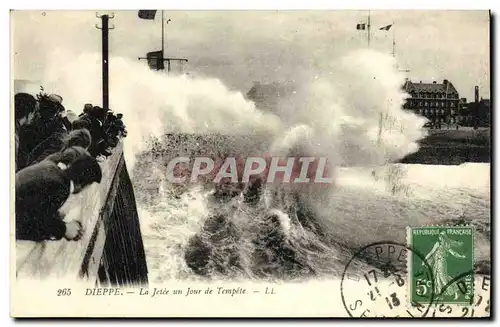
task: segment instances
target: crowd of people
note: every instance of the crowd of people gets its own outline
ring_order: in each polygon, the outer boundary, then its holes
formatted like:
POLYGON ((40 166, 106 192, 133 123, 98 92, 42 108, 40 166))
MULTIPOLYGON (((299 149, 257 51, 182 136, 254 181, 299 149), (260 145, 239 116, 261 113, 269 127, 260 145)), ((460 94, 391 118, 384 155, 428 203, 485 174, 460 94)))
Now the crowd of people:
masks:
POLYGON ((64 109, 62 96, 41 93, 34 96, 27 93, 18 93, 14 95, 15 109, 15 139, 16 239, 39 241, 44 240, 57 240, 64 237, 68 240, 79 240, 83 234, 82 224, 77 221, 64 222, 64 215, 58 211, 72 194, 78 193, 93 183, 100 183, 102 175, 99 163, 112 154, 112 148, 116 146, 121 138, 128 135, 121 114, 115 114, 109 109, 86 103, 79 117, 73 111, 64 109))

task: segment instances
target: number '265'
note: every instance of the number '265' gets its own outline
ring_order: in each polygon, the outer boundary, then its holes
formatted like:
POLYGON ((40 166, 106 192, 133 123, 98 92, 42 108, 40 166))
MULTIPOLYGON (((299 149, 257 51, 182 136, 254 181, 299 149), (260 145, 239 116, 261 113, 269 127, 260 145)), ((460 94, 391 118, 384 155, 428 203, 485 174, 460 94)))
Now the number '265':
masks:
POLYGON ((57 296, 67 296, 71 295, 71 289, 67 288, 62 288, 64 289, 58 289, 57 292, 57 296))

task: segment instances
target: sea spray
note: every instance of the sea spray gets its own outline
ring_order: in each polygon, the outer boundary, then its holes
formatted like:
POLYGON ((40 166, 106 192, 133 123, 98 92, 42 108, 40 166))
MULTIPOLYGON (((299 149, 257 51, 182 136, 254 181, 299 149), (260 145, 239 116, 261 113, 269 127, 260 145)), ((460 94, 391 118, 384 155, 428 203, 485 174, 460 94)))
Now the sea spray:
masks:
MULTIPOLYGON (((246 276, 252 278, 278 278, 282 279, 329 274, 338 275, 342 269, 339 263, 347 260, 349 249, 354 247, 362 232, 358 227, 346 229, 352 234, 340 234, 336 226, 352 225, 350 215, 343 215, 337 205, 343 201, 332 202, 332 195, 349 194, 334 187, 329 189, 303 188, 299 192, 277 186, 267 187, 261 200, 253 207, 235 198, 229 201, 212 201, 201 228, 184 249, 184 257, 191 271, 202 276, 216 278, 246 276)), ((283 96, 275 109, 269 116, 280 120, 274 126, 278 127, 269 133, 272 137, 267 150, 270 155, 326 155, 337 165, 373 166, 396 160, 417 149, 416 142, 423 134, 421 130, 424 120, 400 109, 406 95, 400 90, 404 79, 394 70, 392 58, 371 52, 356 52, 332 63, 332 74, 324 74, 298 85, 298 92, 283 96), (390 116, 403 127, 390 134, 392 138, 385 138, 378 142, 379 118, 382 113, 390 116), (297 101, 297 97, 305 97, 308 101, 297 101), (375 61, 369 56, 376 56, 375 61)), ((189 152, 196 152, 197 142, 179 142, 189 152)), ((357 204, 346 206, 355 212, 357 204)), ((163 272, 159 278, 174 276, 163 272)), ((253 130, 252 137, 258 136, 259 131, 253 130)), ((235 147, 232 151, 243 151, 235 147)))
POLYGON ((276 111, 285 126, 289 126, 282 138, 295 138, 290 133, 303 134, 301 143, 315 153, 327 154, 340 165, 356 166, 379 165, 389 161, 396 161, 413 152, 418 150, 417 141, 424 136, 423 126, 425 120, 409 111, 403 110, 402 106, 407 96, 402 89, 404 82, 404 76, 394 68, 395 60, 391 56, 368 50, 358 50, 338 59, 334 59, 319 73, 303 81, 296 81, 296 90, 287 97, 280 96, 279 104, 276 111), (392 127, 379 125, 380 115, 391 117, 392 127), (379 141, 378 137, 381 127, 383 139, 379 141))

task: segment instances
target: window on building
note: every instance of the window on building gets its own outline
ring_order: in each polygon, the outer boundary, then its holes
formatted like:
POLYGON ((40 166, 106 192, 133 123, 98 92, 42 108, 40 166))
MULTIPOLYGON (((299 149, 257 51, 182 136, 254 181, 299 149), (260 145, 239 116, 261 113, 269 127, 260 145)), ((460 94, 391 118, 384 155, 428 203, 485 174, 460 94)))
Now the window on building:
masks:
POLYGON ((420 107, 424 104, 423 103, 422 101, 419 101, 419 105, 420 107))
POLYGON ((428 106, 428 102, 426 100, 424 103, 425 108, 426 107, 428 106))
POLYGON ((443 102, 445 101, 441 102, 441 107, 444 107, 445 106, 445 102, 443 102))
POLYGON ((455 105, 452 101, 450 104, 450 107, 455 107, 455 105))
POLYGON ((421 98, 425 98, 425 96, 423 92, 421 92, 420 95, 421 98))

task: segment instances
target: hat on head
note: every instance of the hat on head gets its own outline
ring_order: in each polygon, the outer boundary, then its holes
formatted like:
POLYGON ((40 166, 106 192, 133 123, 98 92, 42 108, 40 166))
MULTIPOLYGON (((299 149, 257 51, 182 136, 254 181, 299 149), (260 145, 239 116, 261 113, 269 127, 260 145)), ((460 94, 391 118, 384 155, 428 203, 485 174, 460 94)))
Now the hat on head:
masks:
POLYGON ((43 95, 39 97, 39 108, 40 114, 44 117, 48 118, 53 116, 62 111, 64 111, 64 107, 62 107, 61 100, 62 102, 62 98, 57 96, 58 95, 54 95, 46 96, 48 95, 43 95))
POLYGON ((60 95, 54 94, 50 94, 48 97, 49 100, 56 103, 61 104, 62 104, 63 100, 63 99, 60 95))

